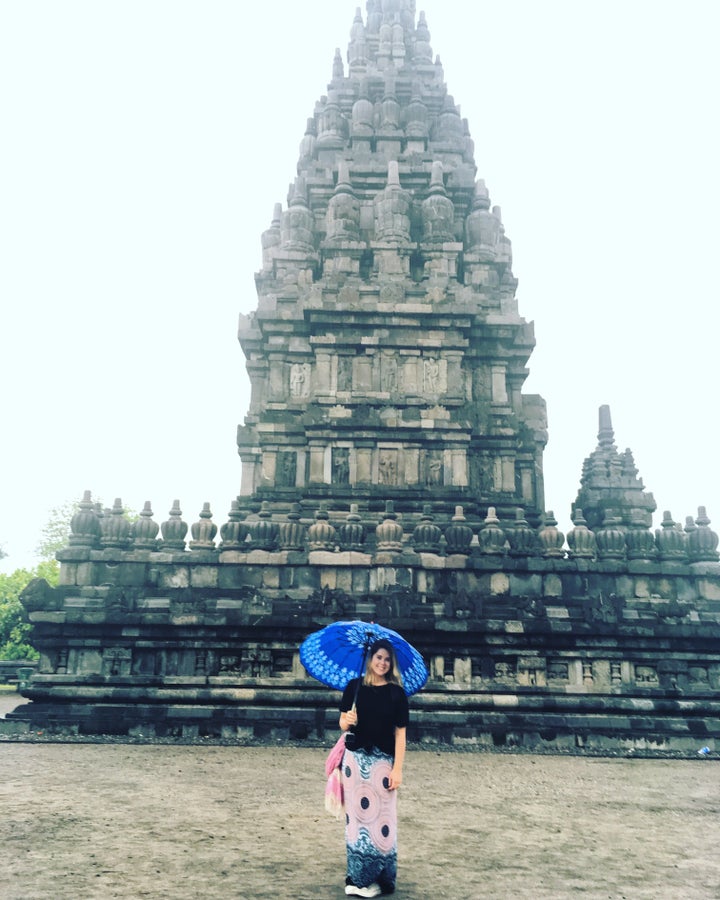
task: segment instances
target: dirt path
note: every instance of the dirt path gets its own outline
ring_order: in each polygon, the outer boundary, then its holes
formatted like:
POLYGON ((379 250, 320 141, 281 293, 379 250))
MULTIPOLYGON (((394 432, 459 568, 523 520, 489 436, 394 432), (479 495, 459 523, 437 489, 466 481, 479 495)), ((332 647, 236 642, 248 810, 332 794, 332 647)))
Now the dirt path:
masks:
MULTIPOLYGON (((322 810, 324 749, 0 743, 0 839, 5 853, 0 873, 0 895, 7 900, 42 898, 148 898, 186 900, 193 898, 312 898, 338 900, 343 897, 344 847, 342 826, 322 810)), ((400 800, 400 855, 398 899, 561 898, 581 895, 592 898, 720 898, 720 857, 717 846, 720 805, 720 766, 712 759, 694 761, 568 758, 417 751, 409 754, 400 800)))

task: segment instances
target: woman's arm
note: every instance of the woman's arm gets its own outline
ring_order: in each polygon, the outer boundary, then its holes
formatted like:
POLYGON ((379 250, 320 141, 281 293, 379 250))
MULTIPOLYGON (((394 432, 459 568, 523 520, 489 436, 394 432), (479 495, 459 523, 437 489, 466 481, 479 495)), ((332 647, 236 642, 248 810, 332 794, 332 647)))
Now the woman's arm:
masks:
POLYGON ((391 772, 390 779, 389 790, 396 790, 402 783, 402 772, 406 749, 406 727, 396 727, 395 732, 395 745, 394 764, 391 772))

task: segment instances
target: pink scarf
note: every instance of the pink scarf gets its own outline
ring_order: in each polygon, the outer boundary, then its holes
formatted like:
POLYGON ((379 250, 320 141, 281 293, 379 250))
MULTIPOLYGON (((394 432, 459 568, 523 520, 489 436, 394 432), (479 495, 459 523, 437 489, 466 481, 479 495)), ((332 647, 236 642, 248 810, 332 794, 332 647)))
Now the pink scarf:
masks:
POLYGON ((343 788, 341 766, 345 748, 345 734, 343 733, 331 750, 326 760, 325 769, 328 779, 325 791, 325 809, 339 819, 344 812, 344 793, 343 788))

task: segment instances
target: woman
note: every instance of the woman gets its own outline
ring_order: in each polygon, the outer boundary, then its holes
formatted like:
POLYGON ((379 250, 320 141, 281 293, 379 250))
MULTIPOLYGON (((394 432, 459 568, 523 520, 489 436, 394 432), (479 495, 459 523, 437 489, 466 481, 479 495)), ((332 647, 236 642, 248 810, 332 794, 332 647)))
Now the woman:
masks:
POLYGON ((407 697, 404 691, 392 644, 381 638, 370 647, 366 670, 363 679, 354 679, 346 686, 340 705, 340 729, 346 732, 352 729, 354 734, 345 738, 348 744, 342 763, 346 819, 347 873, 345 893, 350 896, 373 897, 394 892, 397 868, 397 822, 396 818, 397 790, 401 784, 406 745, 406 731, 409 717, 407 697))

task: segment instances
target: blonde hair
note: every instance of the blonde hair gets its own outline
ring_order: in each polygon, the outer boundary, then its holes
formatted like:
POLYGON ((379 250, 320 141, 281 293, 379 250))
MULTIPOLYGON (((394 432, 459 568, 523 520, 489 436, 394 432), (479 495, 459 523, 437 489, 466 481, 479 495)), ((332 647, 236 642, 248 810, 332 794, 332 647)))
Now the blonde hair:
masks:
POLYGON ((403 686, 402 675, 398 666, 396 653, 391 642, 381 637, 373 643, 368 652, 367 661, 363 681, 365 685, 372 685, 372 677, 370 669, 372 658, 380 649, 386 650, 390 657, 391 668, 386 677, 387 682, 403 686))

